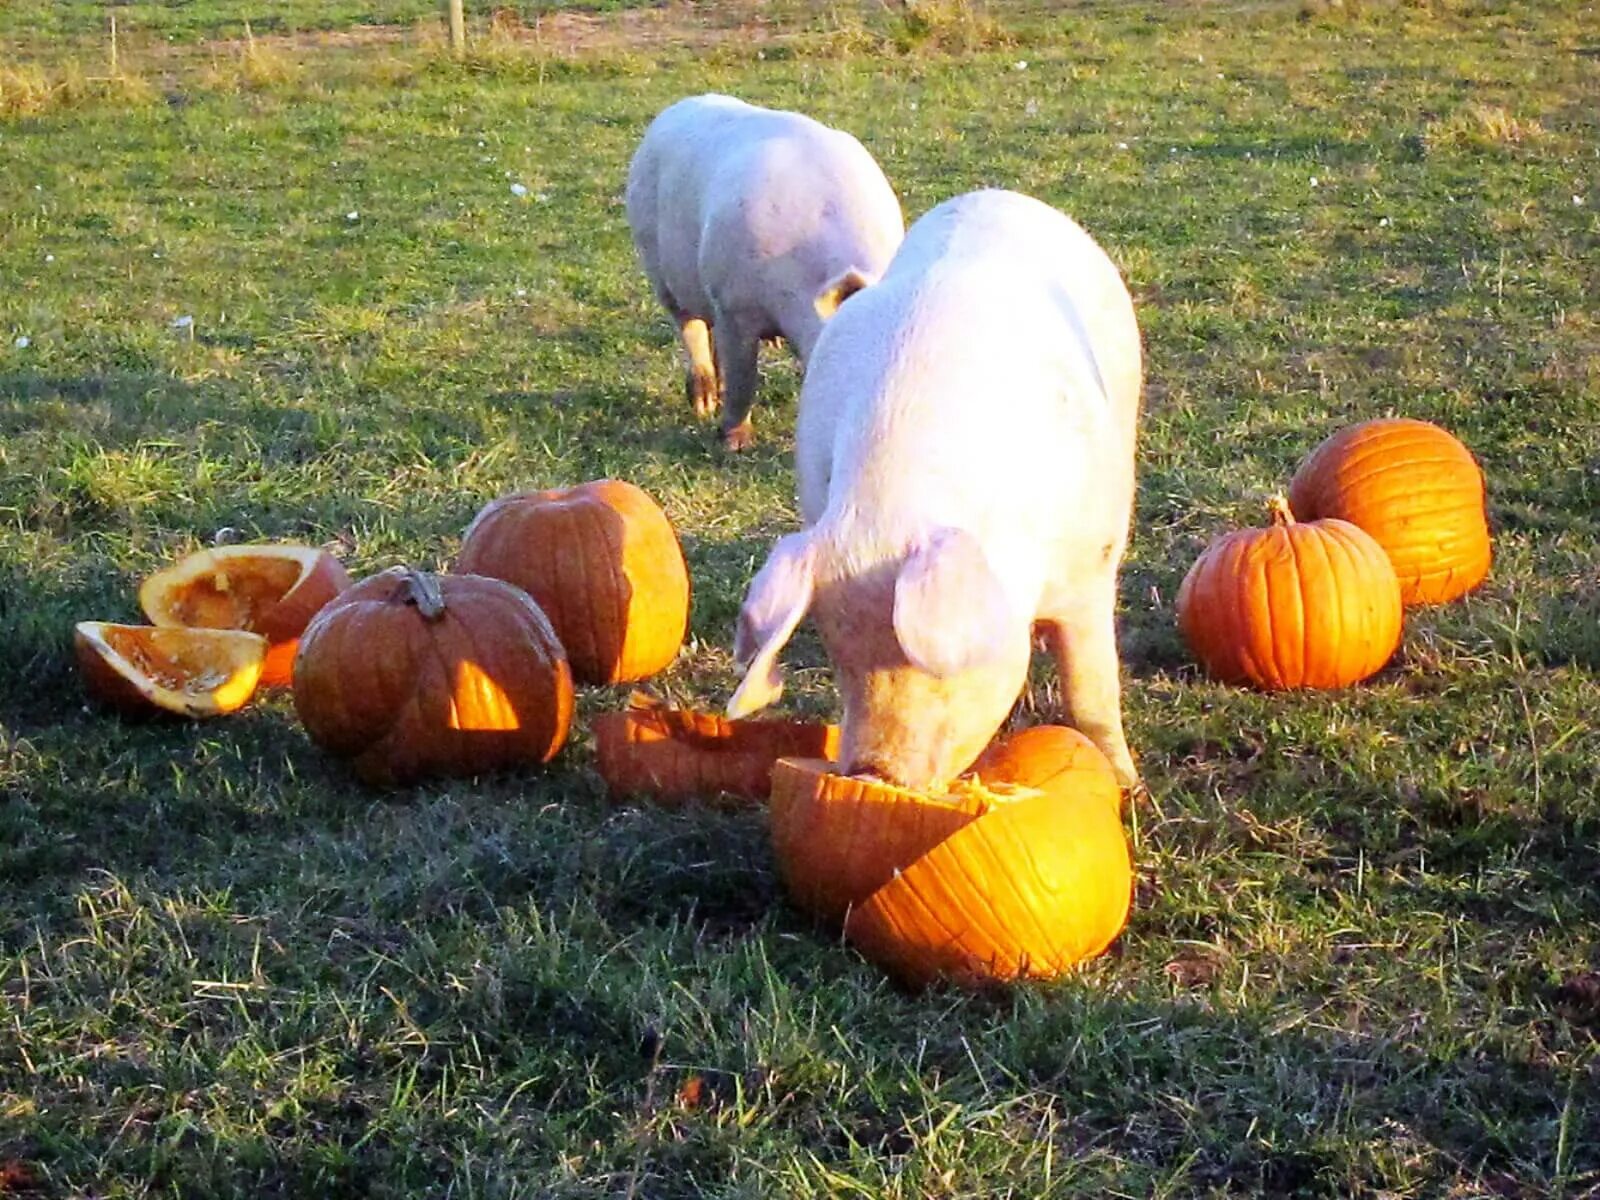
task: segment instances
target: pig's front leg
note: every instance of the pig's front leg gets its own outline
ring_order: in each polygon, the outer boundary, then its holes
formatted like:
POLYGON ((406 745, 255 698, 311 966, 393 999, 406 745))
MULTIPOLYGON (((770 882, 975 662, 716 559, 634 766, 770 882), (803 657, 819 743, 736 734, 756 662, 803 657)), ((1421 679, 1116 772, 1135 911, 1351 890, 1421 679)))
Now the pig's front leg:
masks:
POLYGON ((758 359, 762 325, 734 313, 723 312, 717 315, 715 346, 717 372, 722 384, 722 413, 720 437, 726 448, 735 451, 746 449, 754 443, 753 425, 749 416, 758 382, 758 359))
POLYGON ((1067 719, 1107 756, 1122 786, 1134 789, 1140 780, 1124 736, 1121 713, 1119 665, 1115 631, 1114 606, 1115 580, 1107 587, 1096 587, 1091 595, 1084 596, 1068 610, 1042 617, 1039 623, 1058 664, 1067 719))
POLYGON ((716 410, 719 400, 718 378, 714 355, 711 330, 706 321, 700 318, 683 315, 678 318, 679 332, 686 357, 686 395, 696 415, 709 418, 716 410))

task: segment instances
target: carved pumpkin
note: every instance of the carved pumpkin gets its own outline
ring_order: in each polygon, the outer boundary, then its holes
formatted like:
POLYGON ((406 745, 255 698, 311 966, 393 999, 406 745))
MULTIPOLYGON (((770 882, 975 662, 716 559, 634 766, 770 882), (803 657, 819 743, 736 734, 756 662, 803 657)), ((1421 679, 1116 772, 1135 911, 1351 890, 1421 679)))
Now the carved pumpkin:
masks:
POLYGON ((139 588, 139 604, 155 625, 247 630, 267 637, 269 648, 261 679, 263 686, 288 686, 300 635, 315 614, 351 582, 339 561, 324 549, 294 544, 242 544, 203 549, 148 577, 139 588))
POLYGON ((1388 558, 1377 542, 1350 522, 1334 519, 1297 523, 1281 498, 1273 500, 1273 526, 1237 531, 1217 537, 1192 566, 1181 585, 1176 604, 1180 631, 1203 668, 1217 680, 1269 690, 1342 687, 1379 671, 1399 645, 1402 628, 1400 586, 1388 558))
POLYGON ((74 650, 88 692, 97 699, 133 716, 163 711, 196 719, 231 713, 248 702, 258 685, 269 643, 261 635, 240 631, 128 625, 89 621, 74 626, 74 650))
POLYGON ((543 612, 523 591, 501 581, 470 575, 436 576, 399 566, 361 581, 325 607, 302 636, 293 682, 295 706, 312 739, 334 754, 351 760, 359 776, 373 784, 405 783, 427 775, 471 775, 505 766, 546 762, 565 742, 573 708, 573 688, 564 653, 543 612))
POLYGON ((979 762, 976 786, 991 791, 990 810, 957 830, 904 869, 849 913, 844 932, 857 949, 909 986, 922 986, 940 977, 967 984, 1054 977, 1105 950, 1125 926, 1132 902, 1133 867, 1120 817, 1121 791, 1109 762, 1089 740, 1073 730, 1058 727, 1025 733, 1026 745, 1001 745, 979 762), (1036 783, 1027 787, 1001 775, 1014 768, 1036 783))
POLYGON ((1359 526, 1383 547, 1391 559, 1406 604, 1443 603, 1465 594, 1484 580, 1491 566, 1492 552, 1485 509, 1486 495, 1483 473, 1468 449, 1448 432, 1428 422, 1399 418, 1372 420, 1342 430, 1322 442, 1301 465, 1290 484, 1289 505, 1300 519, 1339 518, 1359 526))
POLYGON ((673 662, 687 629, 690 590, 687 570, 677 537, 665 514, 644 491, 625 481, 599 480, 571 488, 513 494, 491 501, 465 531, 457 569, 506 580, 529 592, 548 615, 565 648, 575 679, 587 683, 606 684, 647 678, 673 662))
POLYGON ((591 723, 596 742, 596 765, 612 797, 646 796, 671 807, 696 797, 708 801, 727 796, 746 801, 764 801, 770 793, 773 767, 779 758, 794 756, 833 756, 837 751, 838 727, 818 723, 775 719, 731 720, 712 714, 673 708, 637 692, 628 711, 597 715, 591 723))

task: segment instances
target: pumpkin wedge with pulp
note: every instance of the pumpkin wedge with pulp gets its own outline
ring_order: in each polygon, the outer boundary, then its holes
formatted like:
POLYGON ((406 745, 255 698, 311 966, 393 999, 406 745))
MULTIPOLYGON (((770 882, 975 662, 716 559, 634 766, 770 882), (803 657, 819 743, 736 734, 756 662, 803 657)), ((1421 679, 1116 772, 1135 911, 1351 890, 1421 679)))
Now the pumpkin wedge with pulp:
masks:
POLYGON ((838 728, 820 723, 778 719, 732 720, 714 714, 675 708, 642 693, 635 693, 627 711, 596 715, 591 724, 596 743, 596 767, 613 798, 646 797, 671 807, 694 798, 713 801, 720 796, 760 802, 769 796, 774 763, 785 757, 831 756, 837 751, 838 728))
POLYGON ((132 625, 87 621, 74 626, 74 650, 86 688, 96 698, 132 716, 164 711, 192 718, 206 718, 234 712, 248 702, 258 686, 268 646, 266 638, 244 631, 132 625))
POLYGON ((144 580, 139 589, 139 603, 147 616, 155 625, 247 630, 268 638, 269 647, 261 681, 264 686, 287 686, 292 680, 292 667, 300 636, 320 608, 350 585, 350 578, 336 557, 321 548, 288 543, 227 545, 200 550, 144 580))

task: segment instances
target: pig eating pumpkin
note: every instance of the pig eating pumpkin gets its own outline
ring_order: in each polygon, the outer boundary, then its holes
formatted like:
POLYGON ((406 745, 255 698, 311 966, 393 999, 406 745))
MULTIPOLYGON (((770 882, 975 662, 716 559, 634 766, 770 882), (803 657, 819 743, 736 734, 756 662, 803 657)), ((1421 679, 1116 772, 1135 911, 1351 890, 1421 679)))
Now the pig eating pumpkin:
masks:
POLYGON ((799 114, 760 108, 727 96, 705 95, 679 100, 655 117, 630 163, 625 199, 634 244, 656 295, 676 321, 688 363, 687 392, 698 414, 711 416, 721 391, 721 436, 730 449, 744 448, 753 438, 749 412, 754 399, 760 339, 781 335, 804 363, 827 314, 814 302, 825 282, 850 271, 848 278, 876 278, 893 254, 905 230, 899 202, 878 164, 856 138, 799 114))
POLYGON ((872 772, 906 788, 939 788, 973 761, 1003 722, 1025 683, 1036 626, 1053 646, 1071 719, 1105 753, 1125 787, 1138 779, 1122 728, 1113 607, 1134 495, 1134 447, 1142 378, 1142 351, 1132 301, 1116 267, 1085 231, 1058 210, 1016 193, 987 189, 944 202, 914 224, 879 282, 860 291, 825 324, 810 357, 801 393, 796 458, 803 531, 781 538, 748 589, 738 622, 734 655, 748 669, 728 708, 735 718, 766 706, 782 691, 777 656, 806 613, 812 615, 833 666, 843 705, 840 758, 847 772, 872 772))

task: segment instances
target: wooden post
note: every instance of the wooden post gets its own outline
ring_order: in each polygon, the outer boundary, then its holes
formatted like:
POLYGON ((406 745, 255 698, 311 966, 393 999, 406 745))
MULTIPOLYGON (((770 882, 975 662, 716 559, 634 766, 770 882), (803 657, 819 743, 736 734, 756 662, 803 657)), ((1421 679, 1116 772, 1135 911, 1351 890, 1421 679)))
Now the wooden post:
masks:
POLYGON ((109 36, 110 40, 109 55, 109 69, 111 77, 116 78, 119 74, 118 48, 117 41, 117 25, 115 11, 111 10, 109 14, 109 36))
POLYGON ((465 57, 465 26, 463 0, 446 0, 448 15, 452 53, 458 59, 465 57))

